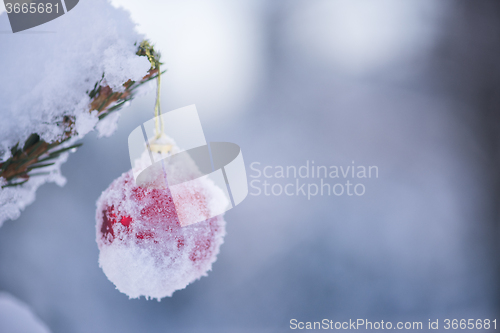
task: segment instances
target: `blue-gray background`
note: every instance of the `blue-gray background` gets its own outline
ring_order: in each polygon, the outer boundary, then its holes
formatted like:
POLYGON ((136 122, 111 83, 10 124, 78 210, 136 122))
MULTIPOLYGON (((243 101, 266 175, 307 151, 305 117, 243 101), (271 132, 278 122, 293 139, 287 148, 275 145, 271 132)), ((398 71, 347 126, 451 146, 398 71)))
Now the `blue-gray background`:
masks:
MULTIPOLYGON (((159 2, 151 20, 144 20, 137 8, 130 8, 133 17, 152 40, 157 41, 169 70, 164 79, 163 111, 196 103, 208 141, 229 141, 241 145, 249 176, 256 174, 248 166, 255 161, 265 165, 300 166, 313 159, 316 165, 377 165, 380 178, 367 180, 365 196, 318 196, 309 200, 302 196, 250 196, 239 206, 226 214, 228 233, 212 273, 163 301, 130 300, 109 282, 97 264, 98 252, 95 240, 95 200, 111 181, 130 168, 126 137, 137 126, 153 116, 154 94, 140 97, 122 112, 118 130, 111 138, 97 139, 93 133, 61 169, 68 180, 67 186, 46 185, 38 190, 36 201, 15 221, 7 222, 0 230, 0 287, 29 304, 53 332, 288 332, 290 319, 317 321, 327 318, 337 321, 364 318, 374 321, 424 321, 449 318, 495 319, 498 314, 499 169, 499 89, 500 5, 494 1, 404 1, 282 1, 233 4, 228 1, 159 2)), ((127 8, 131 3, 115 1, 127 8)))

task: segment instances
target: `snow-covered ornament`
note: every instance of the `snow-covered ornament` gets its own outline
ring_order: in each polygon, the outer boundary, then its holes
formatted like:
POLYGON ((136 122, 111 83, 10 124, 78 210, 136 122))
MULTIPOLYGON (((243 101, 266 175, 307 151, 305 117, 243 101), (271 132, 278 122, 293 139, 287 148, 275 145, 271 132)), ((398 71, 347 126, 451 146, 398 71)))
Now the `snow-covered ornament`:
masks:
MULTIPOLYGON (((144 188, 136 185, 131 170, 118 178, 102 194, 97 203, 96 220, 97 243, 100 250, 99 263, 109 280, 113 282, 119 290, 132 298, 143 296, 160 299, 167 296, 171 296, 174 291, 185 288, 188 284, 205 275, 215 260, 225 233, 225 222, 221 214, 201 222, 185 226, 181 225, 171 192, 168 188, 144 188)), ((212 183, 200 180, 197 187, 186 185, 184 195, 180 196, 187 214, 206 214, 210 217, 211 202, 225 200, 220 189, 212 183)), ((175 166, 167 166, 167 172, 175 170, 175 166)))
MULTIPOLYGON (((179 154, 182 152, 173 139, 165 135, 160 110, 160 75, 158 75, 157 98, 155 109, 155 137, 140 148, 142 154, 133 161, 134 168, 120 176, 103 192, 97 202, 96 221, 96 239, 100 251, 99 263, 109 280, 113 282, 119 290, 132 298, 142 297, 159 299, 172 295, 174 291, 185 288, 188 284, 205 275, 215 260, 225 233, 225 223, 222 214, 229 203, 227 194, 209 178, 205 177, 189 154, 179 154), (138 170, 147 170, 137 179, 138 170)), ((159 62, 152 63, 159 71, 159 62)))

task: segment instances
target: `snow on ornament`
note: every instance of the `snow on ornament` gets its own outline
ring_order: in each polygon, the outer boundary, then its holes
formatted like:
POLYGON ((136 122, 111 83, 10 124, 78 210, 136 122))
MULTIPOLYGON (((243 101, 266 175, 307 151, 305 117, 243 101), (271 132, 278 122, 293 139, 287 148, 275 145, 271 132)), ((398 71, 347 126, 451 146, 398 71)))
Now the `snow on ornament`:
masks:
POLYGON ((212 143, 207 145, 196 109, 194 105, 172 111, 161 116, 159 105, 160 77, 158 76, 157 99, 154 118, 135 129, 129 136, 129 147, 132 169, 118 178, 105 190, 97 201, 96 222, 96 239, 100 251, 99 263, 109 280, 114 283, 118 290, 133 298, 143 297, 160 299, 171 295, 177 290, 185 288, 188 284, 207 274, 216 258, 225 234, 224 212, 241 202, 248 193, 244 164, 239 146, 231 143, 212 143), (168 136, 164 132, 171 134, 175 139, 168 136), (231 203, 229 192, 233 194, 231 203))
MULTIPOLYGON (((176 209, 172 192, 168 187, 159 186, 143 187, 136 185, 131 169, 118 178, 102 194, 97 203, 96 220, 97 243, 100 250, 99 263, 107 277, 116 285, 117 289, 133 298, 143 296, 160 299, 167 296, 171 296, 174 291, 185 288, 188 284, 205 275, 215 260, 225 233, 225 222, 222 215, 209 217, 220 208, 216 206, 225 206, 229 203, 222 190, 208 179, 201 178, 182 186, 182 190, 176 193, 180 209, 176 209), (183 226, 179 217, 181 215, 202 216, 205 221, 183 226)), ((166 173, 175 174, 180 165, 164 163, 166 173)), ((160 172, 157 179, 153 179, 153 183, 162 184, 164 175, 160 172)), ((198 170, 194 168, 183 172, 196 174, 198 170)), ((144 153, 143 158, 147 161, 150 157, 144 153)))

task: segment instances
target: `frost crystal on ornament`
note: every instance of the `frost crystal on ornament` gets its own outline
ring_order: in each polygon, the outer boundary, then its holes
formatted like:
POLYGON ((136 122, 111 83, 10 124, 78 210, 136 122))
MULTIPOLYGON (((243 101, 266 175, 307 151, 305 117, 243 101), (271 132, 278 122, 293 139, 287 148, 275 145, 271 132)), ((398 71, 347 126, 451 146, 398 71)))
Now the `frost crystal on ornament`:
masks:
MULTIPOLYGON (((172 195, 169 188, 146 188, 135 185, 132 169, 118 178, 102 194, 97 203, 96 220, 97 243, 100 250, 99 263, 107 277, 116 285, 117 289, 134 299, 143 296, 160 299, 172 295, 174 291, 185 288, 188 284, 205 275, 215 261, 225 234, 225 221, 221 215, 187 226, 182 227, 177 214, 189 214, 210 216, 212 211, 222 204, 227 205, 227 200, 221 189, 208 179, 198 178, 196 182, 186 184, 179 199, 183 201, 183 211, 179 212, 174 205, 172 195)), ((179 165, 172 163, 165 163, 165 174, 178 172, 179 165)), ((196 166, 192 163, 192 169, 182 171, 197 174, 196 166)), ((143 154, 142 159, 146 160, 150 158, 148 154, 143 154)))

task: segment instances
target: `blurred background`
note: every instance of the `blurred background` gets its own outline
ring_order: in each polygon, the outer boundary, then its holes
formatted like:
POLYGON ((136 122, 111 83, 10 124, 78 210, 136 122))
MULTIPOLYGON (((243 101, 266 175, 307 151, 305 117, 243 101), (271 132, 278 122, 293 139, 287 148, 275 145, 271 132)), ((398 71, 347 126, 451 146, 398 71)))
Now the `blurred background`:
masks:
POLYGON ((371 0, 316 0, 238 1, 221 0, 151 1, 114 0, 112 4, 128 9, 139 30, 155 43, 168 70, 162 79, 162 110, 170 110, 196 103, 207 141, 227 141, 239 144, 250 176, 250 164, 296 166, 314 160, 316 165, 377 165, 380 177, 365 180, 366 192, 363 196, 317 196, 309 200, 303 196, 250 196, 239 206, 226 214, 228 232, 212 273, 162 301, 131 300, 116 290, 97 265, 98 251, 95 241, 95 200, 112 181, 130 168, 127 137, 136 126, 153 117, 154 93, 140 97, 122 112, 117 132, 110 138, 98 140, 94 133, 83 139, 84 144, 61 169, 69 182, 62 189, 51 183, 37 190, 37 200, 25 210, 18 220, 6 222, 0 230, 0 288, 27 303, 52 332, 280 332, 290 330, 290 318, 305 321, 364 319, 375 321, 420 321, 452 319, 495 319, 499 313, 499 211, 500 37, 500 5, 497 1, 371 0))

